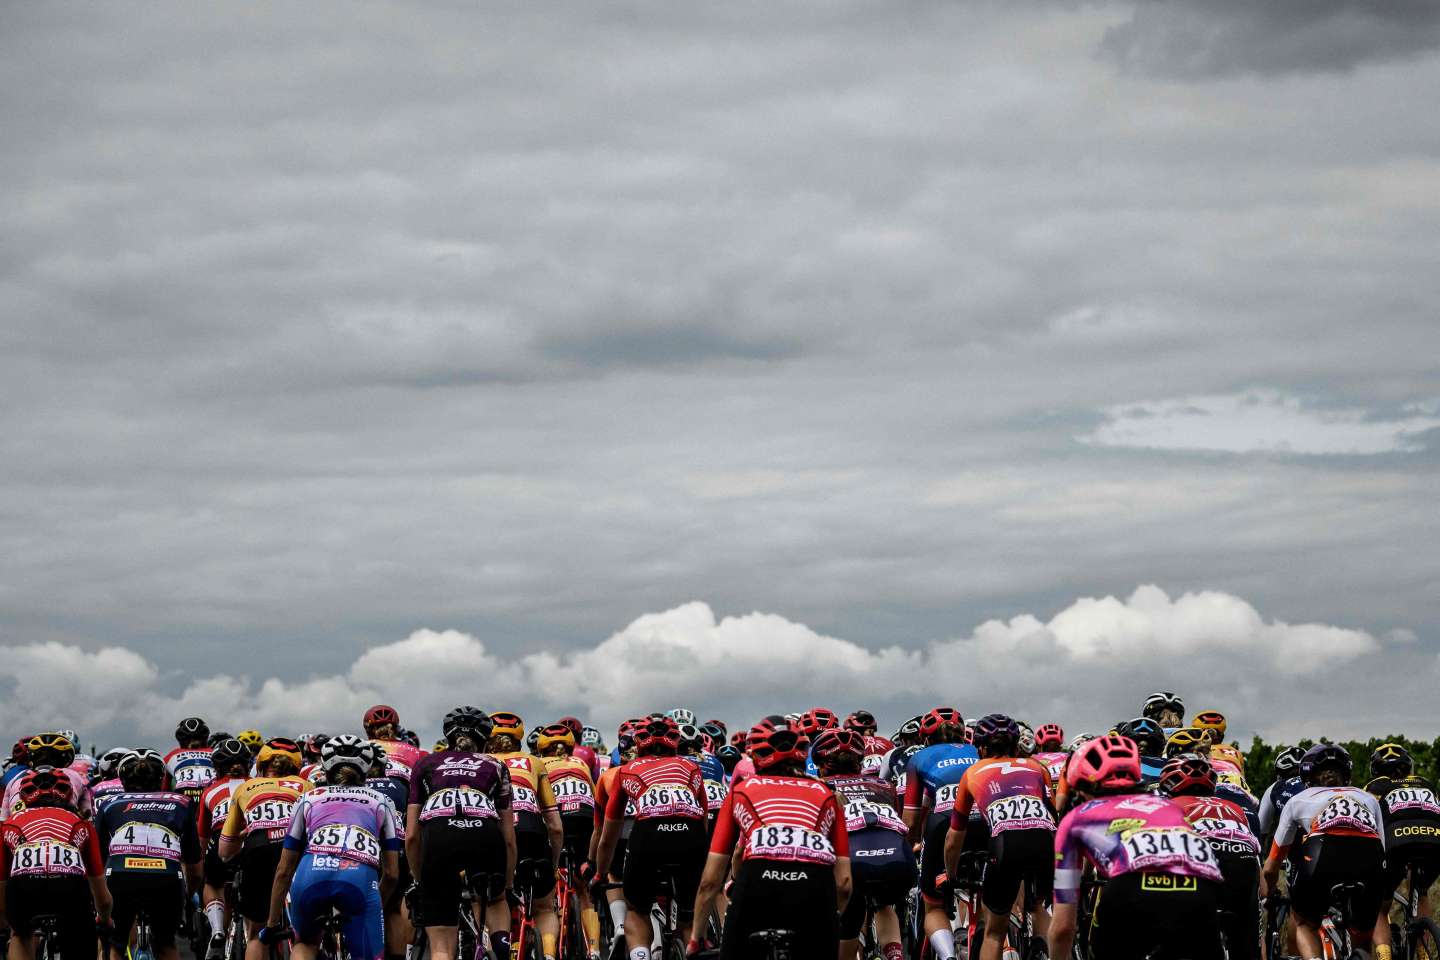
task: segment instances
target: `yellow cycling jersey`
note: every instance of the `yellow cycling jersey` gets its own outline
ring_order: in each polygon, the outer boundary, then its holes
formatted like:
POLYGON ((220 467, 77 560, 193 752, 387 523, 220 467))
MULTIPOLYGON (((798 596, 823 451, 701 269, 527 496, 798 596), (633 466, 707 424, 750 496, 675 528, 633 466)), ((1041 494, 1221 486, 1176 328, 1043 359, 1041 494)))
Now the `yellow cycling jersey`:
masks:
POLYGON ((576 816, 592 818, 594 814, 595 798, 595 787, 588 765, 581 761, 568 756, 542 757, 556 804, 562 816, 576 816))
POLYGON ((509 769, 512 791, 512 806, 517 831, 544 831, 543 814, 557 808, 552 786, 541 758, 528 754, 515 752, 494 755, 509 769))
POLYGON ((277 778, 256 778, 248 780, 235 789, 221 834, 222 838, 243 839, 247 846, 282 842, 289 825, 291 814, 300 795, 314 788, 312 783, 297 776, 277 778))

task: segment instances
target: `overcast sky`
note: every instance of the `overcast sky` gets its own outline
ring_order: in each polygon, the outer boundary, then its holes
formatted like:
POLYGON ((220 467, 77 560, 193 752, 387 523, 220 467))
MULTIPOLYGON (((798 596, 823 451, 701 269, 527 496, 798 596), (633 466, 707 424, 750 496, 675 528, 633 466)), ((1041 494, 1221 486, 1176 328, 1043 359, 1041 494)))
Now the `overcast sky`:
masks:
POLYGON ((1087 726, 1125 717, 1157 685, 1231 712, 1239 730, 1440 733, 1440 310, 1440 6, 1426 0, 763 3, 9 4, 0 25, 0 729, 71 725, 92 739, 162 736, 192 706, 220 726, 339 726, 375 697, 398 702, 423 731, 455 700, 614 719, 681 698, 738 722, 767 707, 871 706, 890 720, 939 700, 1087 726))

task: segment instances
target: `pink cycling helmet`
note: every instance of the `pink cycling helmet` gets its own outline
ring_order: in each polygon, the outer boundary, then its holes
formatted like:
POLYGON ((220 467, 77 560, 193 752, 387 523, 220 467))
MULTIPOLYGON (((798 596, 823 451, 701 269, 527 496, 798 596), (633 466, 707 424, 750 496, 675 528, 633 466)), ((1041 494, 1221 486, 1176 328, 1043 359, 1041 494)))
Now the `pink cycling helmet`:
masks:
POLYGON ((1066 770, 1066 779, 1072 788, 1089 790, 1133 786, 1142 780, 1139 749, 1132 739, 1116 735, 1108 735, 1090 740, 1071 757, 1066 770))

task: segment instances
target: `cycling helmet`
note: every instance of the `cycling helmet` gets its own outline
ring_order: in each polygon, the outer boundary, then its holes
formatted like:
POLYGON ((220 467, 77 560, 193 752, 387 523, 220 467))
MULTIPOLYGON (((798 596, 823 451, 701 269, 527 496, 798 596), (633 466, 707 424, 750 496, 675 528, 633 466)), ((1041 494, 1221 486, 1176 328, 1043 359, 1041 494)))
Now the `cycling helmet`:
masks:
POLYGON ((878 730, 878 723, 875 717, 871 712, 862 709, 854 711, 845 718, 844 725, 847 729, 855 730, 863 735, 874 735, 878 730))
POLYGON ((79 741, 78 734, 72 729, 61 729, 56 732, 69 741, 78 753, 79 751, 79 741))
POLYGON ((114 779, 118 774, 118 765, 123 758, 134 751, 121 747, 109 750, 102 754, 97 764, 97 772, 102 780, 114 779))
POLYGON ((1135 742, 1122 736, 1109 735, 1089 740, 1070 758, 1065 775, 1072 788, 1093 792, 1111 788, 1121 789, 1138 785, 1142 777, 1139 751, 1135 742))
POLYGON ((729 736, 729 745, 743 752, 747 745, 748 739, 748 731, 738 730, 729 736))
POLYGON ((725 744, 718 749, 715 753, 716 758, 720 761, 727 773, 732 772, 739 761, 743 756, 742 752, 736 747, 729 744, 725 744))
POLYGON ((43 806, 70 806, 74 800, 74 788, 68 776, 47 769, 23 774, 19 787, 19 797, 26 807, 43 806))
POLYGON ((1163 728, 1153 719, 1146 717, 1139 717, 1121 723, 1117 728, 1117 733, 1135 740, 1143 755, 1158 756, 1165 754, 1166 740, 1163 728))
POLYGON ((289 738, 275 737, 267 741, 261 748, 256 757, 257 767, 262 768, 277 759, 288 759, 297 770, 303 765, 303 758, 298 744, 289 738))
POLYGON ((680 741, 679 725, 670 716, 650 720, 637 729, 635 741, 638 752, 643 755, 676 755, 680 741))
POLYGON ((1300 765, 1300 776, 1307 787, 1315 785, 1321 772, 1327 769, 1340 770, 1344 784, 1349 784, 1354 763, 1347 751, 1335 744, 1321 743, 1311 747, 1304 755, 1300 765))
POLYGON ((1067 746, 1067 751, 1073 753, 1078 750, 1085 744, 1097 738, 1096 734, 1084 733, 1078 733, 1069 742, 1067 746))
POLYGON ((705 737, 694 724, 680 724, 678 728, 681 752, 691 755, 698 753, 704 748, 705 737))
POLYGON ((1237 747, 1223 742, 1211 746, 1209 753, 1211 760, 1222 760, 1231 763, 1239 770, 1243 772, 1245 764, 1245 756, 1237 747))
POLYGON ((1276 780, 1283 781, 1298 775, 1305 752, 1303 748, 1297 746, 1293 746, 1280 751, 1276 756, 1273 762, 1273 768, 1276 780))
POLYGON ((537 727, 530 730, 526 736, 525 740, 527 751, 533 754, 538 752, 539 733, 541 728, 537 727))
POLYGON ((683 708, 676 707, 665 712, 664 716, 675 721, 677 725, 684 724, 689 724, 694 725, 696 722, 696 717, 693 711, 683 708))
POLYGON ((462 732, 470 734, 477 746, 483 746, 490 736, 494 725, 491 717, 480 709, 472 706, 462 705, 454 708, 445 715, 442 722, 442 733, 448 749, 462 732))
POLYGON ((419 735, 416 732, 406 728, 402 728, 397 731, 396 739, 418 749, 420 745, 419 735))
POLYGON ((579 739, 579 744, 593 750, 603 752, 605 748, 603 736, 597 728, 586 726, 582 728, 579 739))
POLYGON ((324 744, 329 740, 329 735, 324 733, 314 733, 306 735, 300 739, 303 754, 307 760, 317 761, 321 754, 324 744))
POLYGON ((398 728, 400 724, 398 712, 391 706, 384 704, 378 704, 365 711, 362 725, 367 731, 373 728, 387 724, 398 728))
POLYGON ((575 734, 568 726, 560 723, 555 723, 534 731, 536 738, 536 751, 543 755, 548 753, 552 747, 560 746, 567 756, 574 747, 576 741, 575 734))
POLYGON ((726 738, 726 727, 717 721, 709 721, 699 726, 699 732, 708 737, 717 745, 725 742, 726 738))
POLYGON ((436 741, 432 748, 432 752, 437 753, 445 752, 450 749, 448 742, 442 739, 436 741))
POLYGON ((239 740, 255 755, 262 747, 264 743, 264 739, 259 731, 254 729, 242 730, 235 738, 239 740))
POLYGON ((1161 791, 1170 796, 1192 795, 1197 796, 1208 796, 1214 794, 1217 781, 1216 771, 1205 758, 1195 754, 1181 754, 1168 760, 1162 770, 1159 782, 1161 791))
POLYGON ((1208 734, 1202 729, 1190 727, 1185 727, 1176 730, 1168 738, 1165 745, 1165 756, 1171 757, 1186 753, 1208 753, 1211 745, 1208 734))
POLYGON ((252 757, 247 747, 237 739, 232 738, 219 742, 212 750, 211 759, 212 764, 217 773, 222 772, 234 766, 243 764, 248 770, 252 757))
POLYGON ((323 748, 320 763, 327 776, 327 780, 332 778, 337 769, 347 766, 357 770, 362 778, 366 776, 375 761, 375 748, 369 741, 350 734, 341 734, 329 739, 323 748))
POLYGON ((1370 760, 1370 768, 1372 775, 1397 779, 1408 777, 1413 773, 1414 760, 1404 746, 1396 743, 1387 743, 1381 745, 1372 752, 1370 760))
POLYGON ((1143 716, 1157 720, 1162 712, 1173 711, 1182 716, 1184 712, 1183 700, 1175 694, 1168 691, 1152 693, 1145 701, 1141 712, 1143 716))
POLYGON ((1017 721, 1019 734, 1016 745, 1017 755, 1023 758, 1032 756, 1036 750, 1036 741, 1033 729, 1027 724, 1022 721, 1017 721))
POLYGON ((570 729, 578 741, 583 729, 583 724, 578 718, 571 716, 565 716, 555 722, 570 729))
POLYGON ((839 720, 834 711, 823 707, 815 707, 805 713, 801 721, 801 728, 803 733, 812 738, 821 731, 839 726, 839 720))
POLYGON ((493 724, 490 735, 492 737, 510 737, 518 743, 525 737, 525 728, 523 720, 518 714, 508 711, 497 711, 490 714, 493 724))
POLYGON ((162 757, 155 751, 147 748, 140 748, 133 751, 119 762, 117 771, 123 787, 128 792, 158 791, 163 787, 166 773, 162 757))
POLYGON ((753 732, 749 742, 751 758, 757 771, 767 770, 784 763, 804 764, 806 758, 806 739, 795 731, 788 728, 773 729, 767 731, 757 727, 758 737, 753 732))
POLYGON ((1062 749, 1064 741, 1064 731, 1060 725, 1052 723, 1045 723, 1035 730, 1035 737, 1037 748, 1043 751, 1057 752, 1062 749))
POLYGON ((180 721, 175 730, 175 738, 178 744, 182 746, 197 740, 206 742, 210 735, 210 730, 204 720, 198 717, 188 717, 180 721))
POLYGON ((822 731, 814 741, 812 755, 817 763, 853 760, 857 765, 864 754, 864 737, 852 728, 832 728, 822 731))
POLYGON ((1207 731, 1210 735, 1213 742, 1218 742, 1223 739, 1227 728, 1227 724, 1225 716, 1217 710, 1201 710, 1192 719, 1189 726, 1207 731))
POLYGON ((228 739, 233 739, 233 735, 225 731, 212 731, 207 740, 207 746, 212 748, 222 741, 228 739))
POLYGON ((964 730, 964 721, 959 711, 950 707, 936 707, 920 718, 919 733, 928 741, 936 741, 944 737, 956 737, 964 730))
POLYGON ((974 724, 973 745, 992 756, 1008 756, 1013 752, 1019 738, 1019 728, 1017 722, 1007 715, 997 713, 983 716, 974 724))
POLYGON ((75 751, 73 743, 66 737, 59 733, 42 733, 31 736, 26 742, 26 747, 28 762, 33 768, 48 767, 67 767, 74 761, 75 751))

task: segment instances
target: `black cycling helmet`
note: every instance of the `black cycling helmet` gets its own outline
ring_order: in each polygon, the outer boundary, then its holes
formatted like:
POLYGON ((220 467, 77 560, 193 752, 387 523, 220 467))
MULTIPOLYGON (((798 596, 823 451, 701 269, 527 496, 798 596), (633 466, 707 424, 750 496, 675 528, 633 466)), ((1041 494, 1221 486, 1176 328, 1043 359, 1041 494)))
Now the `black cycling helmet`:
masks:
POLYGON ((217 773, 222 772, 234 766, 243 765, 248 770, 252 762, 252 757, 247 747, 237 739, 228 738, 215 745, 211 756, 212 764, 217 773))
POLYGON ((1335 744, 1320 743, 1312 747, 1305 753, 1300 765, 1300 776, 1307 786, 1315 785, 1321 771, 1328 769, 1334 769, 1339 771, 1345 784, 1350 782, 1353 766, 1353 762, 1347 751, 1335 744))
POLYGON ((1371 753, 1370 768, 1372 775, 1397 779, 1408 777, 1413 773, 1414 762, 1412 757, 1403 745, 1396 743, 1384 743, 1371 753))
POLYGON ((1163 711, 1173 711, 1184 717, 1184 704, 1182 699, 1172 692, 1166 691, 1161 691, 1152 694, 1146 699, 1142 708, 1142 715, 1153 720, 1157 720, 1163 711))
POLYGON ((161 790, 164 785, 166 770, 162 758, 156 751, 141 747, 119 761, 117 772, 125 792, 149 792, 161 790))
POLYGON ((1117 733, 1136 741, 1143 755, 1157 757, 1165 755, 1166 739, 1163 728, 1154 720, 1148 717, 1139 717, 1120 723, 1116 728, 1117 733))
POLYGON ((189 717, 180 721, 175 731, 175 738, 178 744, 182 746, 197 740, 203 742, 207 741, 210 735, 208 726, 203 719, 196 717, 189 717))
POLYGON ((718 748, 715 755, 724 767, 727 773, 732 772, 743 756, 740 750, 736 747, 728 743, 718 748))
POLYGON ((1305 754, 1305 750, 1297 746, 1293 746, 1284 749, 1277 754, 1273 762, 1273 769, 1276 781, 1282 781, 1287 780, 1299 774, 1301 762, 1305 754))
POLYGON ((207 745, 212 749, 225 740, 234 738, 229 732, 221 731, 215 731, 210 734, 207 741, 207 745))
POLYGON ((973 745, 988 756, 1007 756, 1013 754, 1019 738, 1019 725, 1014 719, 1004 714, 994 713, 981 718, 975 723, 973 735, 973 745))
POLYGON ((469 733, 477 744, 483 745, 489 738, 495 724, 488 714, 476 707, 466 705, 454 708, 445 715, 442 725, 442 730, 445 741, 453 746, 455 738, 462 733, 469 733))
POLYGON ((718 721, 711 720, 699 726, 699 732, 708 736, 716 744, 720 744, 725 742, 727 737, 727 731, 724 725, 718 721))

